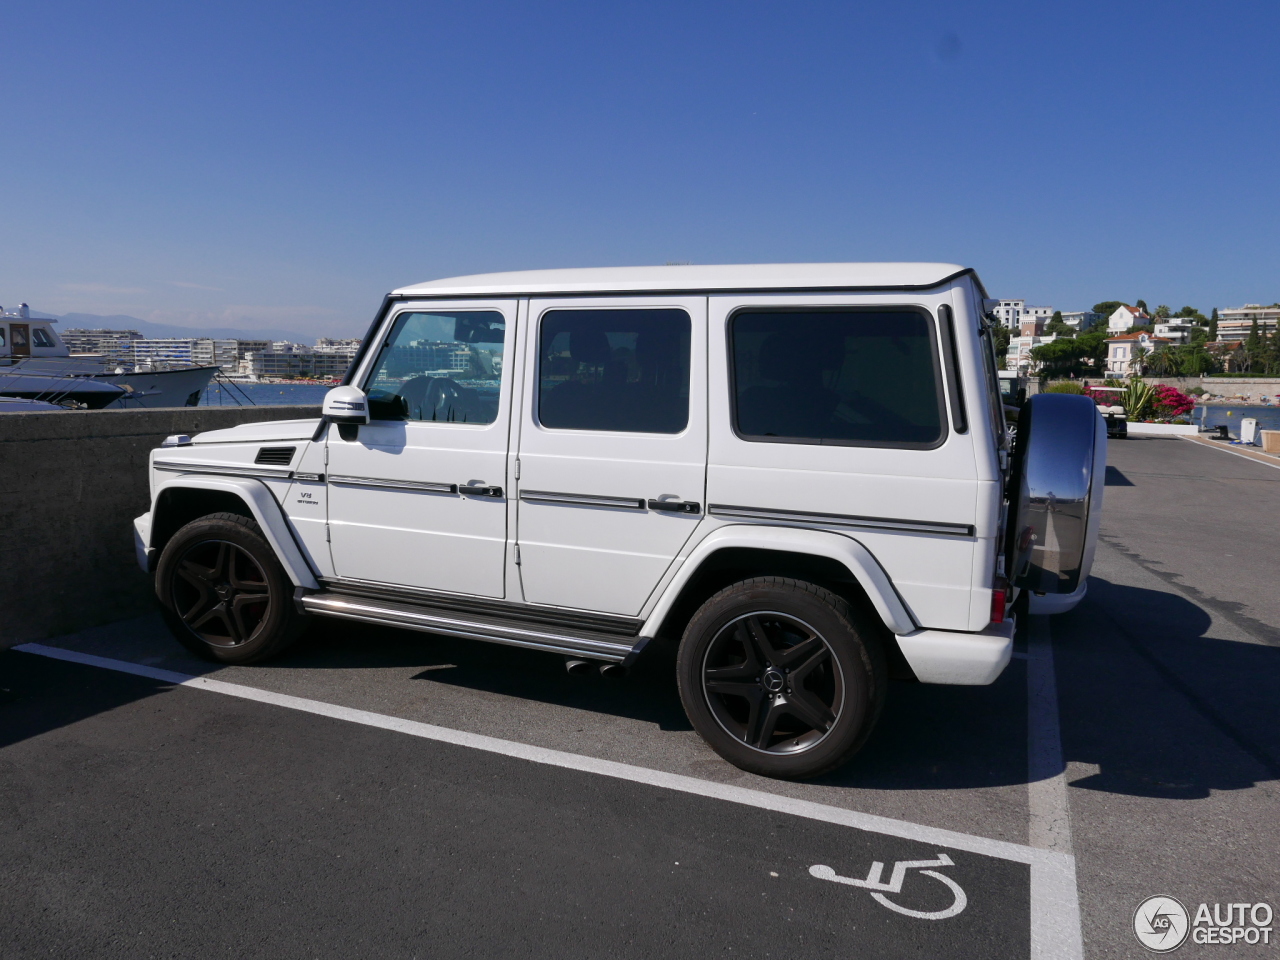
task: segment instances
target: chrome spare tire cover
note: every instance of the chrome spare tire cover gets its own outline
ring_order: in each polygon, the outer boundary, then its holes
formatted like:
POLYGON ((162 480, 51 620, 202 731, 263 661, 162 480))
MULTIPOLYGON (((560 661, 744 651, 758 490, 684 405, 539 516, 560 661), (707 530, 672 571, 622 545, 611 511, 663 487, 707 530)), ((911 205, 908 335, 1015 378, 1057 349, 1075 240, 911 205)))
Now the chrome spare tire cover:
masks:
POLYGON ((1021 410, 1011 484, 1011 506, 1007 544, 1008 568, 1012 582, 1037 594, 1073 594, 1088 576, 1093 559, 1101 513, 1106 460, 1106 425, 1093 400, 1082 395, 1045 393, 1034 396, 1021 410))

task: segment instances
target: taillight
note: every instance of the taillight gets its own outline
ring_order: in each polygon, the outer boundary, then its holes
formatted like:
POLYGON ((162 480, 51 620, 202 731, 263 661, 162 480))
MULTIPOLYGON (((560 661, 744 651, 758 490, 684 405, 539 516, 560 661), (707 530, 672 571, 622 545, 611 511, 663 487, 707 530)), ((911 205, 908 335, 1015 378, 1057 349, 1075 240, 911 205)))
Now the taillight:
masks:
POLYGON ((990 622, 999 624, 1004 622, 1006 618, 1006 609, 1010 593, 1008 581, 1002 577, 998 577, 992 591, 991 613, 990 622))

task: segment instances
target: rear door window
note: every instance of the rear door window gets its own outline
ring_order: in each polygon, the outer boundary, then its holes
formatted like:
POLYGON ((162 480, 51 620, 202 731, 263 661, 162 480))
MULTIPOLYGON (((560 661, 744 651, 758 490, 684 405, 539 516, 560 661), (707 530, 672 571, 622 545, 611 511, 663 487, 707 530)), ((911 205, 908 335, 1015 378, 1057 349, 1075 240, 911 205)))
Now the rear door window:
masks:
POLYGON ((666 434, 678 434, 686 428, 689 418, 691 319, 682 309, 550 310, 542 319, 539 349, 538 420, 542 426, 557 429, 666 434))
POLYGON ((933 317, 921 309, 844 309, 809 311, 742 311, 730 320, 730 343, 735 430, 746 441, 926 448, 939 445, 945 437, 945 422, 933 317))

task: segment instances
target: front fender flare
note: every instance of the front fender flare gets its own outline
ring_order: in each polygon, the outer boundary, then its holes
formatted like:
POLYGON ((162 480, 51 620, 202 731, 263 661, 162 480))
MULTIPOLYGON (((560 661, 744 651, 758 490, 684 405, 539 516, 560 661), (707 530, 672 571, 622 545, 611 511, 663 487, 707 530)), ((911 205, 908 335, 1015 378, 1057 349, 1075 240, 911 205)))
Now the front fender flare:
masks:
POLYGON ((256 479, 210 475, 180 474, 157 485, 153 499, 146 548, 150 548, 151 532, 156 529, 158 516, 157 510, 162 494, 175 489, 193 489, 226 492, 238 497, 246 504, 294 585, 309 589, 319 589, 320 585, 294 539, 280 506, 264 483, 256 479))
POLYGON ((663 590, 657 603, 647 617, 640 633, 647 637, 654 636, 687 584, 708 557, 719 550, 730 548, 746 548, 807 554, 833 560, 843 565, 860 585, 886 627, 895 634, 907 634, 918 629, 887 575, 873 556, 860 542, 845 534, 791 527, 756 524, 730 524, 717 529, 698 543, 663 590))

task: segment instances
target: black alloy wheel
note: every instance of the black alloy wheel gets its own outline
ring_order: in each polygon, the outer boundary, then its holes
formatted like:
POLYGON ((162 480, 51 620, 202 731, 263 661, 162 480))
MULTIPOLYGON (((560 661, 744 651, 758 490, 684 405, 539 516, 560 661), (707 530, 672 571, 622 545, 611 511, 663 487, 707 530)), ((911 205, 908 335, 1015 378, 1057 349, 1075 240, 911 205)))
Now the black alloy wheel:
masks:
POLYGON ((780 577, 762 577, 735 583, 708 599, 688 622, 677 658, 677 675, 681 698, 690 721, 705 741, 726 760, 747 771, 773 777, 799 779, 817 776, 844 764, 867 740, 883 706, 887 681, 883 628, 831 591, 814 584, 780 577))
POLYGON ((712 714, 723 729, 751 749, 774 753, 799 753, 814 747, 831 731, 843 705, 843 683, 839 666, 828 644, 813 627, 797 618, 775 611, 744 614, 724 625, 712 640, 703 659, 702 687, 712 714))
POLYGON ((194 520, 176 532, 163 549, 156 569, 155 588, 165 619, 176 638, 190 650, 207 659, 240 664, 262 660, 280 651, 299 636, 307 620, 292 603, 293 585, 255 520, 234 513, 216 513, 194 520))
POLYGON ((172 593, 174 610, 190 631, 206 643, 215 646, 235 646, 252 640, 266 621, 273 600, 264 570, 246 550, 229 541, 210 539, 193 543, 176 562, 172 593))

